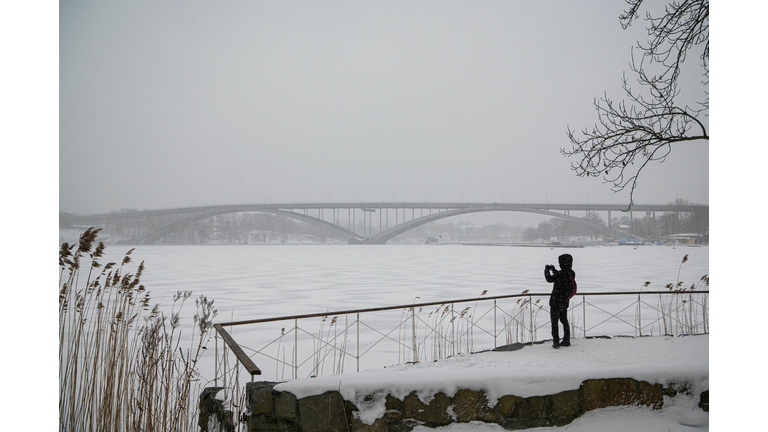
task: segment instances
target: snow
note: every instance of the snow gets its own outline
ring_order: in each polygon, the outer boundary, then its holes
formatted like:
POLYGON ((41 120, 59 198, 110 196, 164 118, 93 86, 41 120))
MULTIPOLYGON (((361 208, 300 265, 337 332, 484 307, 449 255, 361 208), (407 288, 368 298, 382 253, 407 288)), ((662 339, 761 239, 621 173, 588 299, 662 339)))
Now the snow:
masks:
POLYGON ((438 391, 452 397, 458 389, 484 390, 492 407, 502 395, 526 397, 556 394, 563 391, 578 389, 583 380, 603 378, 629 378, 667 386, 672 383, 687 382, 695 396, 709 389, 709 335, 666 337, 573 339, 572 346, 554 350, 548 343, 526 346, 520 350, 464 354, 435 362, 391 366, 383 369, 289 381, 276 386, 274 390, 291 392, 299 398, 321 394, 327 391, 337 390, 360 409, 360 419, 369 424, 384 413, 384 404, 386 393, 401 399, 416 389, 420 399, 426 404, 438 391), (379 395, 372 401, 364 404, 363 397, 369 394, 379 395))
MULTIPOLYGON (((214 322, 221 322, 297 314, 412 303, 417 296, 421 302, 477 297, 485 289, 489 295, 513 294, 528 289, 536 293, 551 289, 543 277, 543 264, 557 262, 558 254, 572 253, 580 292, 638 291, 650 280, 649 290, 663 289, 663 285, 681 280, 690 285, 709 272, 709 248, 651 246, 566 249, 465 246, 434 247, 422 245, 351 246, 343 245, 261 246, 166 246, 138 245, 132 255, 135 267, 144 259, 146 268, 142 281, 163 310, 169 310, 176 290, 193 290, 193 299, 202 294, 215 301, 219 314, 214 322), (680 263, 685 254, 690 256, 685 264, 680 263)), ((517 351, 462 355, 435 363, 381 367, 360 373, 300 380, 312 383, 299 392, 309 393, 329 389, 346 391, 345 397, 353 397, 366 391, 384 389, 402 393, 407 386, 393 377, 402 376, 425 386, 424 398, 439 390, 452 394, 458 387, 476 388, 483 384, 493 399, 502 394, 528 395, 545 394, 576 388, 584 378, 609 375, 661 382, 686 377, 702 387, 708 384, 708 337, 697 336, 680 338, 598 339, 574 339, 572 347, 554 350, 548 345, 532 345, 517 351), (446 372, 454 375, 446 381, 446 372)), ((651 412, 638 407, 598 410, 588 413, 566 427, 570 430, 598 430, 592 425, 604 425, 606 429, 632 431, 632 427, 659 422, 659 430, 685 430, 681 424, 701 424, 695 419, 688 422, 683 414, 702 415, 695 403, 688 410, 681 401, 676 408, 665 403, 664 410, 651 412)), ((254 339, 266 333, 270 341, 275 335, 258 326, 230 327, 232 336, 239 342, 256 346, 254 339)), ((200 362, 203 383, 213 379, 213 342, 200 362)), ((110 245, 104 262, 121 260, 124 253, 133 246, 110 245)), ((278 371, 261 357, 254 358, 265 374, 257 379, 273 380, 278 371)), ((376 399, 365 407, 366 421, 379 415, 383 404, 376 399)), ((191 323, 194 304, 182 308, 182 330, 191 323)), ((473 431, 501 431, 493 426, 471 425, 473 431)), ((447 432, 462 432, 468 425, 456 425, 441 429, 447 432)), ((592 334, 631 334, 611 332, 602 326, 592 334)), ((539 333, 538 339, 548 338, 548 326, 539 333)), ((291 381, 280 386, 299 386, 291 381)), ((538 430, 558 430, 562 428, 543 428, 538 430)))

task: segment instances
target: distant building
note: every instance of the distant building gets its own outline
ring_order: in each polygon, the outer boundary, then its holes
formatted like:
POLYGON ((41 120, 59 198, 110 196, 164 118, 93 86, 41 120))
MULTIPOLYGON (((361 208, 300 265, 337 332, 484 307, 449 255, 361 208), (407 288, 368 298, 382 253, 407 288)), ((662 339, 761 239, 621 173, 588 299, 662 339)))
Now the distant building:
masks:
POLYGON ((644 240, 635 238, 628 239, 626 238, 620 238, 619 241, 619 245, 645 245, 644 240))
POLYGON ((696 233, 682 233, 678 234, 670 235, 664 239, 671 241, 682 243, 693 244, 700 244, 704 240, 704 236, 696 233))

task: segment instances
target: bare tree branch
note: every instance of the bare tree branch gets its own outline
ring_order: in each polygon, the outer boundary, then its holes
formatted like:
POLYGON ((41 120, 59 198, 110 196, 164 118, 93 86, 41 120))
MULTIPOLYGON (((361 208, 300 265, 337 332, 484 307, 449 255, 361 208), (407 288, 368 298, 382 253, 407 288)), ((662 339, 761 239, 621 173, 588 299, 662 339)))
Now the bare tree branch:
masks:
MULTIPOLYGON (((708 13, 708 0, 688 0, 681 3, 673 2, 665 7, 665 14, 658 18, 646 13, 649 39, 646 45, 639 43, 636 48, 643 53, 638 62, 633 55, 630 65, 644 93, 633 91, 626 76, 621 80, 626 99, 616 103, 605 95, 594 103, 599 122, 590 129, 585 127, 578 135, 568 127, 567 135, 572 145, 571 149, 560 149, 564 156, 575 156, 581 160, 570 165, 579 177, 603 177, 604 181, 612 184, 612 191, 619 192, 630 186, 629 210, 634 203, 633 196, 641 171, 651 162, 663 162, 671 151, 671 145, 678 142, 710 139, 706 127, 698 117, 708 113, 708 13), (678 107, 673 99, 679 94, 678 80, 682 64, 689 48, 704 44, 701 59, 704 78, 704 100, 699 102, 700 108, 678 107), (648 74, 645 65, 653 65, 662 71, 658 74, 648 74)), ((630 8, 619 17, 622 27, 627 29, 637 17, 643 0, 626 0, 630 8)))

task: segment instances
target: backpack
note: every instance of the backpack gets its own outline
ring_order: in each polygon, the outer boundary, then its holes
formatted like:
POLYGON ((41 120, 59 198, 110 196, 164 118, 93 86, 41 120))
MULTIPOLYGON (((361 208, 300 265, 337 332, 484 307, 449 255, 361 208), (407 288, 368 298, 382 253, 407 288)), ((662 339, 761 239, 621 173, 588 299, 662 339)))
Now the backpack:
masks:
POLYGON ((577 292, 577 284, 574 279, 571 275, 570 271, 567 272, 572 283, 573 289, 571 294, 570 295, 569 300, 575 296, 577 292))

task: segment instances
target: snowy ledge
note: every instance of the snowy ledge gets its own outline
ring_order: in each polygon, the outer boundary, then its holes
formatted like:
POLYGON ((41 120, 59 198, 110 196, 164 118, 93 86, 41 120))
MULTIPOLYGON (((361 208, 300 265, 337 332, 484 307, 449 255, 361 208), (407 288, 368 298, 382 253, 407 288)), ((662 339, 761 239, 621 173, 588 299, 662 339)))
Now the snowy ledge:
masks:
POLYGON ((616 378, 627 378, 665 386, 675 383, 685 383, 695 395, 709 388, 709 335, 680 337, 604 338, 572 340, 572 346, 554 350, 549 343, 530 345, 516 351, 498 351, 461 355, 435 362, 406 365, 395 365, 382 369, 285 382, 275 386, 274 391, 289 392, 299 399, 335 391, 361 410, 356 416, 366 424, 371 424, 386 413, 384 394, 402 400, 414 390, 422 402, 427 404, 440 392, 452 398, 459 389, 484 391, 489 406, 495 405, 502 396, 513 395, 523 398, 550 395, 578 389, 585 380, 616 378))
MULTIPOLYGON (((528 345, 518 350, 487 352, 459 356, 430 363, 391 366, 383 369, 278 383, 262 381, 246 384, 247 430, 251 432, 268 430, 329 432, 336 431, 384 432, 390 430, 422 432, 439 426, 450 432, 515 430, 519 429, 573 426, 577 431, 628 430, 621 416, 641 426, 648 421, 657 421, 663 430, 708 430, 709 335, 680 337, 604 338, 572 340, 572 346, 554 350, 548 343, 528 345), (594 425, 608 425, 601 430, 594 425)), ((231 408, 222 388, 207 388, 201 396, 200 426, 209 431, 226 431, 234 425, 231 408)))
POLYGON ((686 382, 697 387, 708 388, 709 368, 709 335, 680 337, 665 336, 634 338, 617 337, 610 339, 574 339, 571 346, 554 350, 549 343, 530 345, 514 352, 494 351, 475 354, 464 354, 434 362, 391 366, 382 369, 290 381, 277 385, 274 390, 289 392, 300 398, 322 394, 328 391, 339 391, 346 400, 354 401, 358 393, 369 394, 383 390, 401 399, 415 389, 424 399, 440 391, 451 397, 459 389, 485 390, 490 404, 494 404, 502 395, 514 395, 525 397, 546 395, 577 389, 582 382, 588 379, 613 378, 630 378, 655 384, 667 385, 673 382, 686 382))

